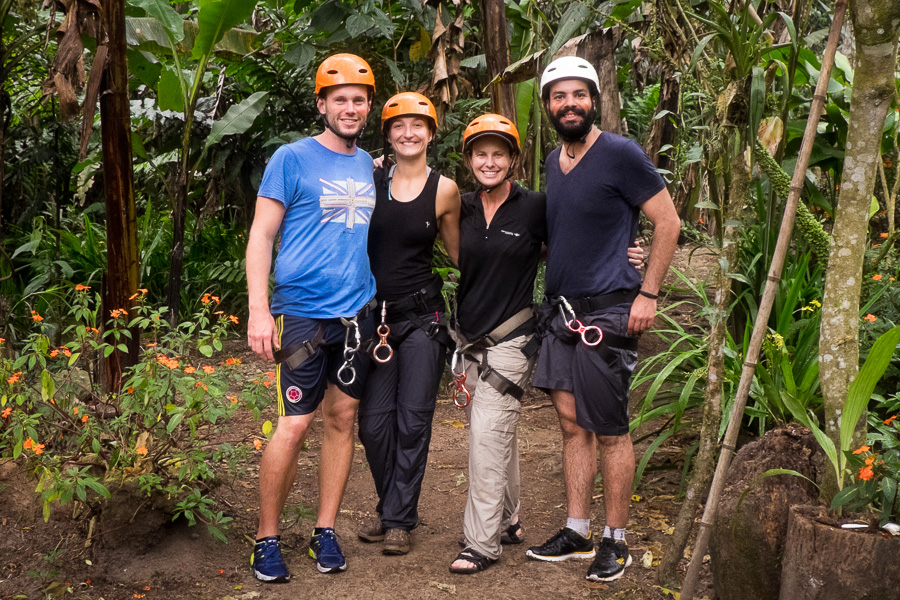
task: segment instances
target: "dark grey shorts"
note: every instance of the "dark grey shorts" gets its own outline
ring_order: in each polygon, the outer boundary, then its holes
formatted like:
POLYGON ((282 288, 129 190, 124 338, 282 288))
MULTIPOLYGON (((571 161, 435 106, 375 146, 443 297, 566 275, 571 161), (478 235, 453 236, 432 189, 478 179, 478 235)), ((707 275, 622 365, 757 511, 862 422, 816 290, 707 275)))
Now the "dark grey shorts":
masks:
MULTIPOLYGON (((591 347, 581 342, 580 336, 569 331, 562 319, 557 308, 553 308, 554 314, 543 335, 540 353, 533 377, 533 386, 545 391, 558 390, 572 392, 575 398, 577 424, 584 429, 603 436, 620 436, 629 433, 628 399, 631 376, 637 364, 637 351, 611 347, 608 352, 598 351, 603 346, 591 347)), ((597 326, 603 331, 623 336, 627 336, 628 313, 597 312, 578 316, 583 324, 597 326)))

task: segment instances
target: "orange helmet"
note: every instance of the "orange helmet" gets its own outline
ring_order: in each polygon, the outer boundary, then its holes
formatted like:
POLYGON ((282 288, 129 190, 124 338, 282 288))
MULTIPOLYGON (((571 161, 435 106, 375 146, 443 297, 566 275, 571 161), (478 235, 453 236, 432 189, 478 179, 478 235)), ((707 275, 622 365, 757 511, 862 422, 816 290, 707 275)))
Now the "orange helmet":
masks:
POLYGON ((516 153, 520 153, 520 144, 518 132, 511 120, 501 115, 489 113, 480 116, 473 120, 466 128, 463 135, 463 152, 465 153, 467 149, 474 140, 486 135, 497 135, 505 139, 516 153))
POLYGON ((388 100, 382 111, 381 124, 383 130, 388 120, 400 116, 409 116, 416 115, 425 117, 430 120, 433 130, 437 131, 437 116, 436 111, 432 103, 427 97, 415 92, 401 92, 388 100))
POLYGON ((368 63, 356 55, 343 53, 330 56, 321 63, 317 71, 315 83, 315 94, 319 94, 322 89, 331 86, 353 84, 370 86, 373 94, 375 90, 375 82, 373 73, 368 63))

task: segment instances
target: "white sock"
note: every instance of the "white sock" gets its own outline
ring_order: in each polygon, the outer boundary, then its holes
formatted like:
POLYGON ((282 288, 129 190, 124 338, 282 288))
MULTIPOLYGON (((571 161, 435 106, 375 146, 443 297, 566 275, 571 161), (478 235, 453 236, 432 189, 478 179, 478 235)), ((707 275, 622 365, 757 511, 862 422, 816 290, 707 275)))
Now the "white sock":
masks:
POLYGON ((581 519, 567 518, 566 527, 578 533, 584 538, 588 538, 590 534, 591 520, 589 519, 581 519))
POLYGON ((607 538, 612 537, 616 541, 625 541, 625 536, 626 528, 610 528, 608 525, 604 527, 603 538, 607 538))

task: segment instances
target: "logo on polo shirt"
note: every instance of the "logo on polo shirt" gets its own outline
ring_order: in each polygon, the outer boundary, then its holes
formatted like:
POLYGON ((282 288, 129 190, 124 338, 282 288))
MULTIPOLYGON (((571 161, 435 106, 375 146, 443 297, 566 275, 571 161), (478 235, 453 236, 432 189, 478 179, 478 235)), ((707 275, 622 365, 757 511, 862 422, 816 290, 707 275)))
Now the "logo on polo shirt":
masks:
POLYGON ((521 234, 504 230, 501 229, 501 232, 507 235, 516 236, 514 237, 519 237, 521 234))
POLYGON ((302 397, 302 391, 299 387, 295 386, 291 386, 285 391, 285 395, 288 401, 292 403, 296 403, 300 401, 302 397))

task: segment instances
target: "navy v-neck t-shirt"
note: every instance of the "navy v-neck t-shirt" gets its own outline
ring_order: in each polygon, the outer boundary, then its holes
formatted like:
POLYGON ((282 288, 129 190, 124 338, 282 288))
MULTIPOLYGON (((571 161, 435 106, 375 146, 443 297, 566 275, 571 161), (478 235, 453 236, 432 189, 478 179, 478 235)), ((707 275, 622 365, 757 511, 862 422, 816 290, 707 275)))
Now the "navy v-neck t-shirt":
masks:
MULTIPOLYGON (((556 148, 546 159, 547 195, 548 256, 546 275, 546 291, 549 296, 563 296, 574 299, 638 288, 641 284, 641 275, 628 261, 627 250, 635 238, 639 220, 639 206, 665 188, 665 183, 642 148, 633 140, 608 132, 603 132, 575 167, 568 174, 563 174, 559 165, 560 148, 556 148)), ((609 312, 628 312, 626 304, 613 308, 609 312)))
MULTIPOLYGON (((473 340, 490 332, 524 308, 532 305, 534 283, 542 246, 546 239, 546 202, 544 194, 525 190, 513 182, 508 198, 499 207, 488 226, 479 192, 463 194, 461 198, 460 241, 459 266, 461 275, 458 293, 458 323, 466 339, 473 340)), ((527 324, 530 330, 515 331, 517 335, 533 332, 533 324, 527 324)))

